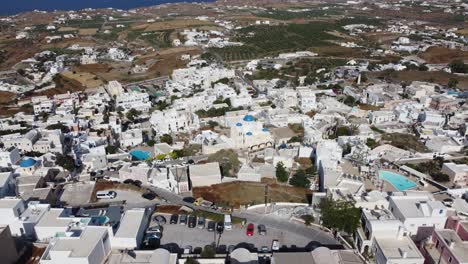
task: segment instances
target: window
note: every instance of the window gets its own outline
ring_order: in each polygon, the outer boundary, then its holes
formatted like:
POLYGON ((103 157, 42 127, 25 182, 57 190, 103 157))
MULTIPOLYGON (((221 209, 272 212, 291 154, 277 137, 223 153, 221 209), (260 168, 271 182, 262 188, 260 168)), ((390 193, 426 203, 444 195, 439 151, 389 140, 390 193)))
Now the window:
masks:
POLYGON ((449 263, 452 263, 452 257, 449 257, 448 260, 449 263))

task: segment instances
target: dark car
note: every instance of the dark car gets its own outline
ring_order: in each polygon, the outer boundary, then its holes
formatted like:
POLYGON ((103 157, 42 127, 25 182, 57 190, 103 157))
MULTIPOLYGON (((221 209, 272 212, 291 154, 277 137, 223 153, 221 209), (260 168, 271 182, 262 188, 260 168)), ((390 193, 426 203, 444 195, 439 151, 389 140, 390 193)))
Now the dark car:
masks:
POLYGON ((182 225, 186 225, 187 223, 187 215, 180 215, 180 222, 178 222, 182 225))
POLYGON ((142 193, 142 197, 148 200, 153 200, 158 196, 155 193, 151 192, 147 192, 143 194, 142 193))
POLYGON ((261 224, 259 225, 258 226, 258 234, 261 235, 266 235, 267 233, 265 225, 261 224))
POLYGON ((161 215, 157 215, 152 219, 160 225, 163 225, 167 223, 165 222, 167 222, 165 217, 161 215))
POLYGON ((207 230, 210 232, 214 232, 216 227, 216 223, 213 221, 209 221, 207 226, 207 230))
POLYGON ((177 214, 173 214, 172 216, 171 214, 170 223, 171 224, 177 224, 178 222, 178 218, 179 218, 177 214))
POLYGON ((216 226, 216 229, 217 233, 222 234, 224 230, 224 223, 222 222, 218 222, 216 226))
POLYGON ((205 227, 205 218, 202 216, 201 215, 198 219, 198 221, 197 225, 199 229, 204 229, 205 227))
POLYGON ((183 201, 187 203, 191 203, 191 204, 195 202, 196 199, 192 197, 185 197, 184 196, 183 201))
POLYGON ((197 219, 196 216, 189 216, 188 221, 188 226, 189 228, 193 228, 195 227, 197 223, 197 219))

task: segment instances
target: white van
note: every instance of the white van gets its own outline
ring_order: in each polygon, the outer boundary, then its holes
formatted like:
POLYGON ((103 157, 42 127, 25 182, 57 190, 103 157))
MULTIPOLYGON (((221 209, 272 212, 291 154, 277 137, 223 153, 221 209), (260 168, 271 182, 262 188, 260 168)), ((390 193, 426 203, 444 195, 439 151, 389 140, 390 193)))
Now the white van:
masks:
POLYGON ((224 217, 224 226, 225 230, 232 230, 232 226, 231 215, 229 214, 225 214, 224 217))
POLYGON ((100 191, 96 192, 96 198, 101 199, 114 199, 117 195, 118 194, 114 191, 100 191))

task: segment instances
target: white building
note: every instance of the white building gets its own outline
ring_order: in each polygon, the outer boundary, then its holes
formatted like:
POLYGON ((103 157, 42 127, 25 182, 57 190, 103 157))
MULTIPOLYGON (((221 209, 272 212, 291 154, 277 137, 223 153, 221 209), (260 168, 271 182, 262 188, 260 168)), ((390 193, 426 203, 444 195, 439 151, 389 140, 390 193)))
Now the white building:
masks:
POLYGON ((229 137, 232 141, 234 148, 239 149, 246 149, 244 148, 255 149, 263 148, 273 145, 273 138, 269 130, 269 129, 263 127, 263 123, 255 120, 255 118, 251 115, 245 115, 244 118, 232 126, 230 128, 230 135, 229 137))
POLYGON ((124 109, 124 111, 127 111, 133 108, 140 111, 144 112, 148 112, 151 107, 151 103, 149 100, 149 94, 132 91, 132 92, 123 93, 116 96, 116 107, 118 108, 120 107, 124 109))
POLYGON ((78 229, 74 232, 70 232, 56 238, 51 241, 41 258, 39 263, 44 264, 60 264, 64 263, 77 264, 100 264, 105 262, 111 251, 111 242, 113 235, 111 227, 97 226, 88 226, 83 229, 84 230, 78 229))
POLYGON ((120 145, 124 148, 128 148, 132 147, 137 146, 143 143, 143 137, 142 130, 137 128, 134 129, 129 129, 124 132, 123 131, 120 135, 120 145))
POLYGON ((19 151, 20 150, 16 147, 11 147, 7 149, 0 149, 0 167, 11 167, 12 165, 16 165, 20 160, 21 159, 19 151))
POLYGON ((174 133, 185 132, 189 132, 198 129, 200 125, 199 119, 197 115, 191 111, 187 111, 183 110, 181 111, 177 111, 174 109, 170 109, 163 111, 157 111, 153 112, 151 117, 150 122, 158 135, 169 134, 174 133))
POLYGON ((147 227, 150 216, 150 211, 144 208, 134 208, 126 211, 120 223, 120 226, 111 242, 112 249, 125 250, 133 250, 139 248, 144 236, 145 231, 147 227))
POLYGON ((389 209, 397 219, 401 221, 406 229, 409 233, 409 235, 416 235, 420 227, 435 227, 436 229, 440 229, 444 228, 447 218, 447 208, 439 201, 434 201, 429 193, 421 192, 413 193, 410 192, 406 193, 396 193, 389 198, 389 209))
POLYGON ((13 236, 24 236, 30 238, 36 238, 34 226, 38 223, 45 213, 49 211, 51 205, 47 204, 40 204, 37 202, 31 202, 26 205, 24 201, 21 199, 13 197, 8 197, 0 199, 0 225, 9 225, 11 232, 13 236))
POLYGON ((369 113, 369 118, 372 124, 383 124, 394 121, 395 119, 395 114, 391 111, 373 111, 369 113))
POLYGON ((211 186, 212 185, 221 183, 222 179, 220 170, 220 166, 218 162, 212 162, 210 163, 194 165, 189 166, 189 176, 192 188, 195 187, 211 186))

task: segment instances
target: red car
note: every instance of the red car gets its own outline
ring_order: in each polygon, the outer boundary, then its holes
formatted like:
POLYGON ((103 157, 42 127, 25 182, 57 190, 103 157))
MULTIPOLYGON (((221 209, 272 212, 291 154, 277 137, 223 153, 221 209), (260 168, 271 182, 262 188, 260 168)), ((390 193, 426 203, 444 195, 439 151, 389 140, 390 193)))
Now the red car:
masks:
POLYGON ((246 234, 248 236, 253 236, 254 232, 254 224, 250 223, 249 225, 248 223, 246 234))

